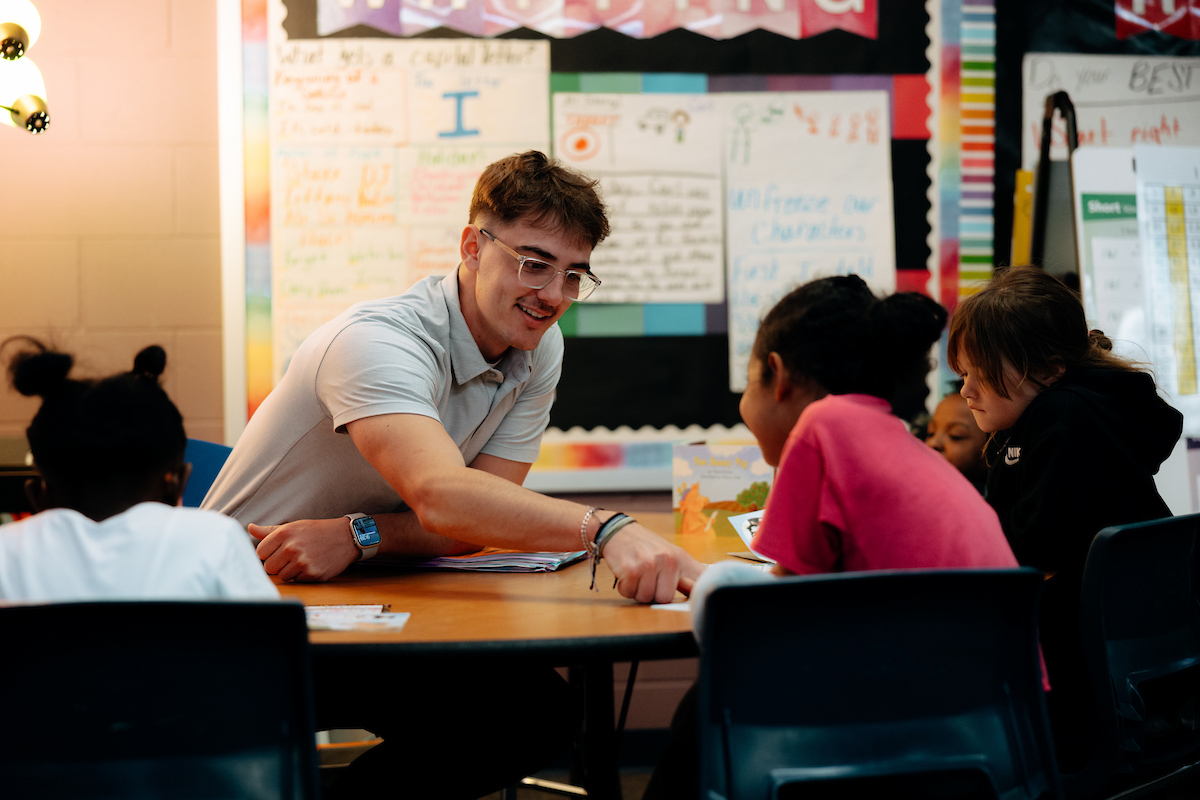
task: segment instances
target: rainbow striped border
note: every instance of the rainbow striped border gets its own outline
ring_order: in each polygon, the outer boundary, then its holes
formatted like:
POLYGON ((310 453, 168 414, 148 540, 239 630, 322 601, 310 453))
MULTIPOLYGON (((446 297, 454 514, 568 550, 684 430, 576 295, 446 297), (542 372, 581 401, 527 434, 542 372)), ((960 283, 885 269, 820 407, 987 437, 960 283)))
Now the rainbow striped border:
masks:
POLYGON ((963 297, 978 291, 991 277, 994 265, 995 81, 995 10, 992 0, 962 0, 961 15, 959 134, 961 186, 958 209, 959 267, 958 294, 963 297))
POLYGON ((242 29, 245 198, 245 321, 246 419, 250 417, 272 389, 272 299, 270 232, 270 152, 268 106, 269 66, 267 0, 244 0, 242 7, 242 29))

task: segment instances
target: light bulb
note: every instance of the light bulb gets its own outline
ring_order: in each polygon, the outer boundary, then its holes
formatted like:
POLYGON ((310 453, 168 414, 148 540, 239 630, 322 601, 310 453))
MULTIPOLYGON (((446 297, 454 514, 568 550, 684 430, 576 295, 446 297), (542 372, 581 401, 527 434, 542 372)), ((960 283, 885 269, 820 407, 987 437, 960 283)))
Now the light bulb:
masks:
POLYGON ((40 34, 41 24, 40 16, 30 0, 0 0, 0 59, 13 60, 20 59, 37 40, 40 34))
POLYGON ((0 122, 16 127, 24 128, 32 133, 42 133, 48 126, 50 120, 46 103, 46 91, 44 81, 36 65, 28 57, 17 61, 0 61, 0 105, 8 109, 8 113, 0 112, 0 122))

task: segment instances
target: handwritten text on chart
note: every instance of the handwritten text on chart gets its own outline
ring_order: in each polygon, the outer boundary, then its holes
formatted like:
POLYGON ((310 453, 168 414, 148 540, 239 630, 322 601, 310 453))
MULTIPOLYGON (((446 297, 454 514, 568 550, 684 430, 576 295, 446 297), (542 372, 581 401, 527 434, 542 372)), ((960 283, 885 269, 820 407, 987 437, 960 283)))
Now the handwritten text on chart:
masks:
MULTIPOLYGON (((1125 147, 1141 144, 1170 145, 1200 145, 1200 59, 1163 56, 1117 56, 1036 53, 1027 54, 1023 66, 1023 114, 1022 167, 1033 170, 1038 157, 1046 96, 1065 90, 1073 102, 1080 145, 1125 147)), ((1066 160, 1066 127, 1057 113, 1051 123, 1051 159, 1066 160)))
POLYGON ((592 254, 592 268, 603 282, 604 300, 612 302, 642 301, 648 296, 668 297, 677 302, 712 302, 720 299, 723 289, 720 282, 722 257, 719 181, 715 178, 660 175, 622 175, 603 177, 604 194, 609 210, 612 233, 592 254))
POLYGON ((295 149, 278 151, 276 159, 276 215, 281 226, 291 228, 346 226, 393 226, 397 219, 397 178, 392 156, 388 151, 375 149, 295 149))
POLYGON ((407 73, 402 69, 368 69, 357 67, 330 70, 322 67, 293 67, 274 73, 271 90, 271 109, 277 142, 286 143, 368 144, 373 143, 402 144, 406 138, 408 125, 406 111, 407 73))
POLYGON ((873 253, 840 249, 836 252, 799 255, 789 253, 761 254, 735 259, 730 266, 730 284, 732 288, 728 298, 730 314, 732 355, 744 366, 749 357, 761 317, 793 288, 808 281, 823 277, 857 274, 869 281, 876 277, 873 253))
POLYGON ((886 94, 867 92, 801 92, 723 95, 726 188, 724 200, 726 224, 731 389, 738 392, 745 387, 747 363, 760 319, 784 294, 802 283, 825 276, 858 274, 876 291, 893 291, 895 278, 891 204, 889 133, 886 94))

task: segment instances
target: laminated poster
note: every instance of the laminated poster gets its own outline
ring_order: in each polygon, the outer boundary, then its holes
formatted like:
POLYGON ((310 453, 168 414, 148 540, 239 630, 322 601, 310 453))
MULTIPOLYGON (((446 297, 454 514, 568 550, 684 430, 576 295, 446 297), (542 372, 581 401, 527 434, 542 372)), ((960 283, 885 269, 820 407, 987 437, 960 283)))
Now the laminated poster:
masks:
POLYGON ((892 293, 896 287, 888 94, 874 91, 827 92, 732 93, 718 96, 722 120, 726 203, 726 232, 731 390, 739 392, 745 388, 748 359, 761 317, 789 290, 814 278, 857 273, 877 293, 892 293))
POLYGON ((476 178, 490 162, 514 152, 549 148, 549 44, 543 41, 401 40, 358 38, 287 41, 272 46, 270 84, 271 263, 274 384, 281 378, 296 348, 313 330, 356 302, 399 294, 425 276, 448 274, 459 262, 459 241, 476 178))
POLYGON ((594 302, 647 303, 663 302, 718 303, 724 299, 723 269, 722 200, 720 177, 720 130, 714 96, 691 94, 613 94, 557 93, 553 97, 554 153, 565 162, 597 179, 610 216, 611 235, 594 250, 590 264, 603 284, 594 296, 594 302))

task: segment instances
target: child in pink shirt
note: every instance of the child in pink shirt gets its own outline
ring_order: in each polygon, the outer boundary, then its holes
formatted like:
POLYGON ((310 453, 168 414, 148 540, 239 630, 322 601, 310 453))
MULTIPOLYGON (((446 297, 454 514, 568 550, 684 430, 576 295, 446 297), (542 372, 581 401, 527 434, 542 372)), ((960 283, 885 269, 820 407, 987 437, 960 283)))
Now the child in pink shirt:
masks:
POLYGON ((892 412, 894 400, 913 395, 912 386, 923 382, 930 366, 928 351, 943 329, 947 314, 936 302, 913 292, 877 299, 859 277, 826 278, 803 285, 783 298, 762 321, 752 353, 740 412, 762 448, 766 462, 779 468, 755 542, 755 550, 776 560, 776 575, 881 569, 987 567, 1017 566, 995 513, 959 471, 936 452, 921 443, 892 412))
MULTIPOLYGON (((893 412, 925 394, 920 389, 931 365, 927 354, 948 318, 942 306, 919 294, 905 293, 878 300, 857 275, 814 280, 789 293, 762 320, 752 352, 740 412, 776 474, 753 550, 777 561, 772 571, 779 576, 862 570, 944 568, 1015 568, 1017 564, 994 511, 958 469, 912 434, 893 412)), ((696 687, 682 699, 672 724, 671 740, 642 800, 700 796, 696 687)), ((699 632, 705 596, 716 586, 762 580, 749 565, 722 562, 706 569, 691 594, 693 626, 699 632)))

